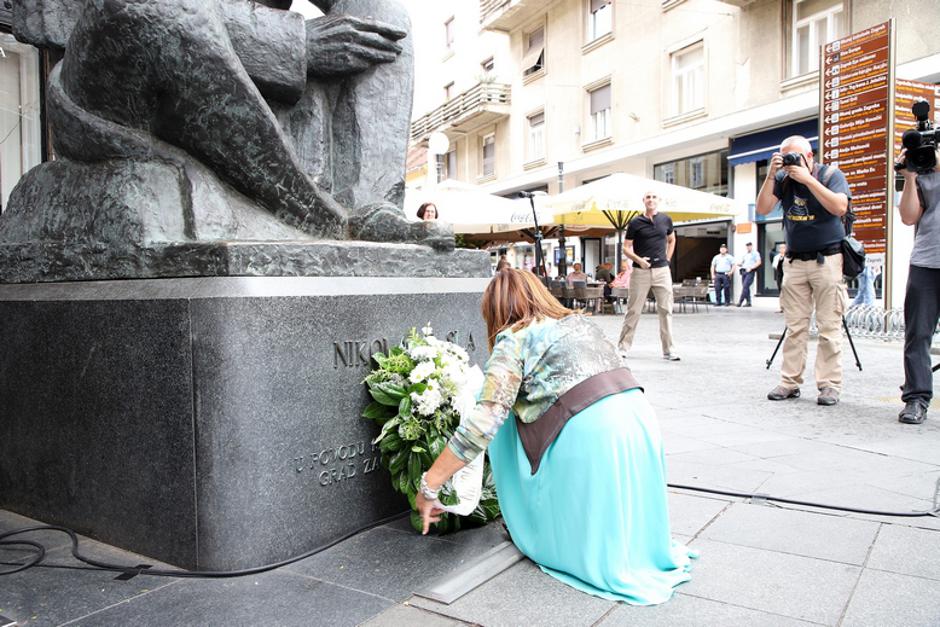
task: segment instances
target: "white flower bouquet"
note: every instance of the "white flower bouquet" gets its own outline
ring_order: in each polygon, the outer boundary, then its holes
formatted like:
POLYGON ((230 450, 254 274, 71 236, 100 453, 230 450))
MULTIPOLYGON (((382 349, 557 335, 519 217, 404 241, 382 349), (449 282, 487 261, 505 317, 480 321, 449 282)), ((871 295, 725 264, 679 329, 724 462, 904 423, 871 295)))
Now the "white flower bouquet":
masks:
MULTIPOLYGON (((402 345, 391 349, 388 354, 378 353, 372 356, 378 366, 364 379, 373 401, 363 413, 363 417, 378 423, 382 428, 374 443, 379 445, 382 464, 390 472, 393 488, 407 497, 412 508, 411 523, 416 530, 421 530, 422 522, 415 509, 415 500, 421 476, 443 450, 460 421, 472 411, 483 380, 479 367, 470 364, 467 351, 453 343, 437 339, 430 327, 425 327, 420 334, 414 328, 402 345)), ((458 530, 463 526, 477 526, 498 518, 499 508, 488 462, 484 466, 481 496, 476 508, 466 517, 445 512, 436 527, 440 534, 458 530)), ((443 506, 453 510, 460 500, 449 481, 442 489, 439 499, 443 506)))

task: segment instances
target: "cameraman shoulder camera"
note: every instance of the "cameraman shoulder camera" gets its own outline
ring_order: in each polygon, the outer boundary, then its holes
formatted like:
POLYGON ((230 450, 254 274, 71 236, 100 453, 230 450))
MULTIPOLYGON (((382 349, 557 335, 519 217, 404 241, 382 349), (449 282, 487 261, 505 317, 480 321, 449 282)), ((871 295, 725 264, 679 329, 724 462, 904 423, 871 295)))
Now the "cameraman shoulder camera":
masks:
POLYGON ((919 130, 906 132, 904 145, 895 168, 904 177, 904 186, 898 206, 901 222, 915 227, 914 245, 911 256, 904 304, 905 334, 904 361, 905 380, 901 395, 906 407, 898 415, 899 422, 918 425, 924 421, 933 395, 932 367, 929 352, 934 333, 940 320, 940 169, 937 165, 937 137, 929 123, 924 124, 929 106, 922 116, 918 115, 919 130), (917 143, 908 140, 912 133, 918 133, 917 143))
POLYGON ((778 401, 799 397, 802 380, 806 346, 814 303, 820 339, 816 362, 818 404, 830 406, 838 402, 842 384, 841 346, 842 342, 841 325, 845 302, 845 290, 843 282, 841 244, 846 232, 841 219, 848 212, 850 192, 845 176, 836 167, 816 165, 810 142, 801 135, 786 138, 770 161, 768 174, 757 198, 756 212, 766 215, 781 203, 787 251, 780 300, 787 326, 784 344, 780 384, 768 394, 768 399, 778 401))

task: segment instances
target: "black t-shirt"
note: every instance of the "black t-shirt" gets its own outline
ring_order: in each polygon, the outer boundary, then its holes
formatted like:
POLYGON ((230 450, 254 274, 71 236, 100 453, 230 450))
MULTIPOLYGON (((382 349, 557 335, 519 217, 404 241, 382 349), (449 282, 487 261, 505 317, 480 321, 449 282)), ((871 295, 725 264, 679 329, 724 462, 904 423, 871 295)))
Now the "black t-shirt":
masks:
MULTIPOLYGON (((845 236, 845 230, 841 218, 828 212, 810 192, 806 186, 788 179, 785 171, 781 170, 776 173, 773 194, 781 201, 783 212, 787 247, 789 251, 799 253, 818 252, 838 244, 845 236)), ((851 194, 845 175, 836 168, 832 168, 831 177, 826 170, 817 170, 817 176, 828 189, 836 193, 842 193, 851 199, 851 194)))
POLYGON ((632 240, 634 252, 638 257, 649 257, 651 267, 661 267, 669 265, 666 255, 666 244, 667 236, 673 232, 673 224, 671 219, 668 215, 661 213, 655 213, 652 220, 644 214, 636 217, 629 222, 625 236, 627 240, 632 240))

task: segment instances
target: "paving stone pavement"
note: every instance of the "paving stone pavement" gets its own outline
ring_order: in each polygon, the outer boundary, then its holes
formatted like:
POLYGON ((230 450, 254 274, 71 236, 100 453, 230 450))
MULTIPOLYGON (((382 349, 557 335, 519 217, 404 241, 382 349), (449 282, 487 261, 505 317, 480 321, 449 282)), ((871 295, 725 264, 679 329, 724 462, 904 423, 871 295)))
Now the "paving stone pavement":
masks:
MULTIPOLYGON (((670 488, 671 519, 674 536, 702 552, 689 582, 666 605, 636 607, 595 598, 562 585, 525 559, 452 604, 444 605, 412 595, 417 589, 466 564, 506 538, 499 525, 443 537, 419 537, 402 520, 373 529, 303 561, 263 575, 223 580, 185 580, 141 576, 118 582, 110 572, 44 567, 0 578, 0 613, 25 625, 229 625, 233 624, 398 626, 403 625, 737 625, 940 626, 940 518, 883 516, 876 511, 918 511, 932 509, 940 476, 940 406, 935 402, 926 423, 919 426, 897 424, 898 387, 902 380, 901 344, 865 339, 855 340, 864 369, 859 373, 846 344, 844 394, 836 407, 818 407, 811 375, 815 346, 810 347, 808 374, 800 399, 771 404, 764 395, 777 383, 779 360, 767 371, 764 363, 775 345, 767 336, 783 328, 775 299, 756 299, 755 308, 676 314, 674 324, 680 363, 661 360, 655 315, 643 315, 629 363, 656 408, 664 436, 670 484, 761 494, 875 511, 850 513, 806 505, 773 505, 765 501, 670 488)), ((63 535, 44 533, 35 535, 49 547, 47 563, 75 567, 63 535)), ((136 564, 152 560, 87 540, 83 550, 102 559, 136 564)), ((34 523, 9 512, 0 512, 0 533, 34 523)), ((612 339, 618 337, 620 317, 599 316, 594 319, 612 339)), ((7 551, 1 561, 13 560, 17 554, 7 551)))

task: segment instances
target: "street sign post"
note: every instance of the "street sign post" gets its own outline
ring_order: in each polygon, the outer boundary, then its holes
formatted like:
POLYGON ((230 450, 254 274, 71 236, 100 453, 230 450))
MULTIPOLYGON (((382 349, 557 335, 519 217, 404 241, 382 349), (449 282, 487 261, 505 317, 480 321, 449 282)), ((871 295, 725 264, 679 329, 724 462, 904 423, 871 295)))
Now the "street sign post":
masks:
POLYGON ((820 114, 820 150, 822 162, 838 167, 846 176, 852 195, 852 206, 857 218, 854 225, 855 237, 864 244, 868 255, 882 255, 885 261, 884 282, 885 308, 891 308, 890 273, 890 219, 889 202, 893 202, 893 170, 888 138, 893 135, 894 69, 894 23, 893 19, 832 42, 821 47, 820 114))

